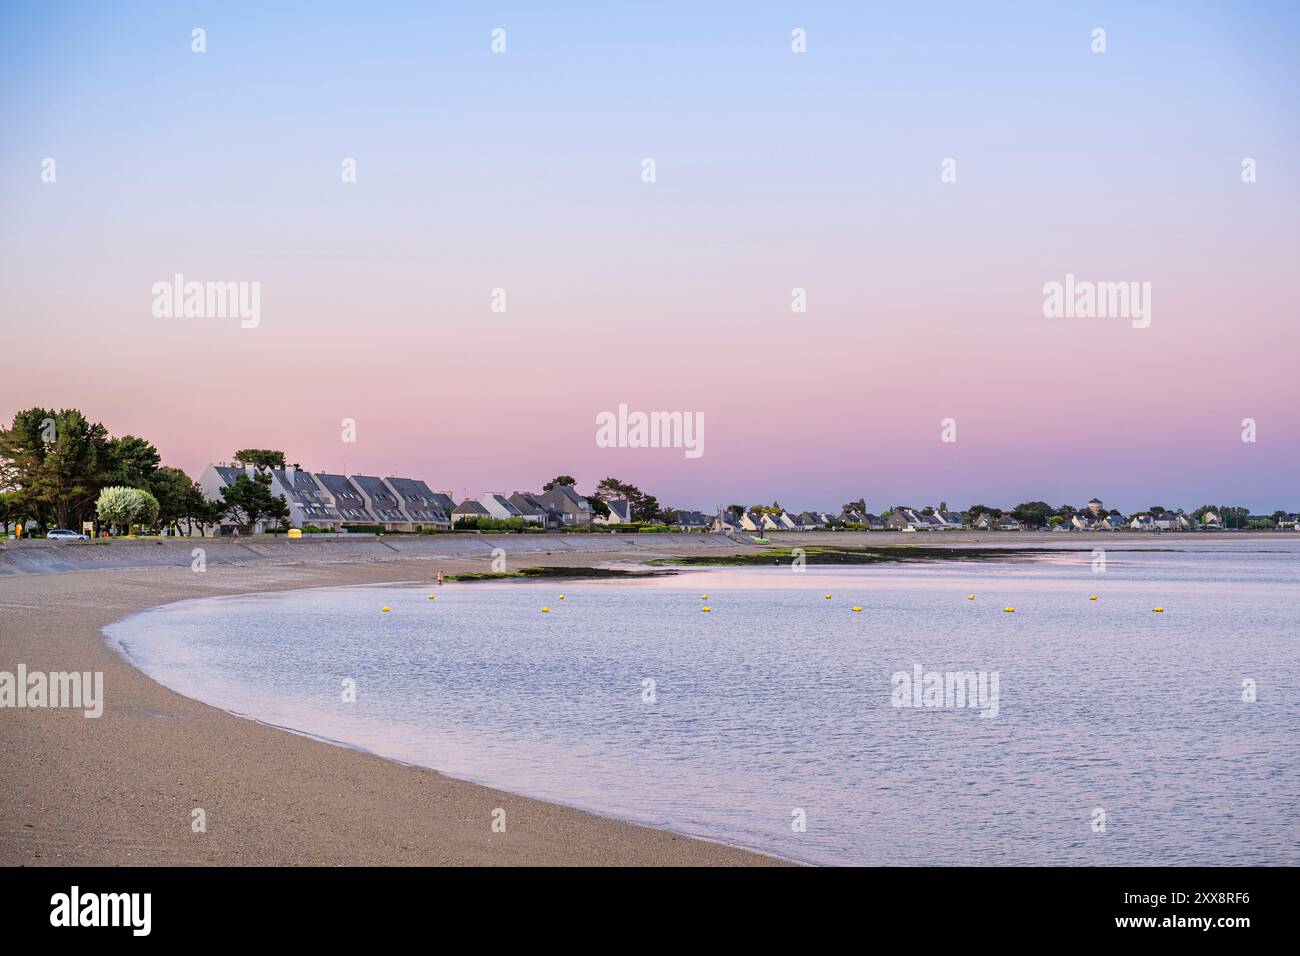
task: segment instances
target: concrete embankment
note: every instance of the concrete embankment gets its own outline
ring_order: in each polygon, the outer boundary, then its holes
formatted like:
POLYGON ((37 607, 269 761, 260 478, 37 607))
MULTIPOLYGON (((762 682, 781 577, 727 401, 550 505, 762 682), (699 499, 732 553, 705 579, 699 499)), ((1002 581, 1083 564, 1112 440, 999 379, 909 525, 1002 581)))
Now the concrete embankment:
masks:
POLYGON ((211 565, 255 563, 290 564, 346 563, 408 559, 459 560, 480 557, 487 561, 498 547, 510 555, 535 555, 541 558, 554 554, 647 552, 647 557, 665 554, 687 554, 703 548, 747 546, 720 534, 566 534, 526 535, 457 533, 442 535, 399 535, 288 539, 283 537, 106 539, 57 543, 41 540, 3 543, 0 547, 0 575, 35 574, 118 568, 190 566, 197 556, 194 549, 202 549, 202 560, 211 565))

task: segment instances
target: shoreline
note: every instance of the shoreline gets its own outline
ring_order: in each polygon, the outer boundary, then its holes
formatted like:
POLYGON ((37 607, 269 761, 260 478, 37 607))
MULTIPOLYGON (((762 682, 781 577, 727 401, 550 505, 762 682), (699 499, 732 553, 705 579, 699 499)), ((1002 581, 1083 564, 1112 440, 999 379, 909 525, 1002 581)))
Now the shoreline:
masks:
MULTIPOLYGON (((200 575, 190 570, 187 551, 184 565, 0 576, 0 670, 99 671, 104 674, 104 716, 88 720, 76 709, 4 709, 0 714, 0 865, 790 865, 776 857, 508 793, 229 713, 171 691, 136 669, 102 633, 103 626, 152 607, 197 597, 353 585, 431 583, 438 571, 481 571, 491 558, 369 560, 361 562, 212 564, 200 575), (507 832, 491 832, 492 812, 506 810, 507 832), (205 810, 207 832, 192 832, 191 812, 205 810)), ((639 550, 551 554, 555 562, 581 567, 599 560, 645 558, 639 550)))
MULTIPOLYGON (((0 717, 0 865, 783 865, 791 861, 497 790, 207 705, 170 690, 135 668, 102 631, 106 625, 152 607, 195 598, 322 587, 431 584, 438 573, 477 573, 490 568, 491 548, 480 544, 473 554, 414 557, 386 547, 381 554, 305 554, 297 548, 245 550, 249 558, 211 561, 203 574, 190 570, 190 551, 197 539, 169 549, 170 562, 54 573, 0 573, 0 670, 102 671, 105 691, 104 716, 87 720, 76 710, 5 708, 0 717), (491 833, 491 812, 499 806, 507 811, 508 832, 491 833), (191 832, 192 809, 207 812, 207 833, 191 832)), ((518 560, 583 570, 602 563, 644 564, 657 558, 751 553, 756 546, 703 535, 682 548, 681 536, 621 537, 621 547, 558 548, 544 541, 532 551, 517 549, 518 560)), ((1138 540, 1099 536, 1116 551, 1148 549, 1138 540)), ((1096 542, 1073 534, 1059 548, 1063 553, 1096 542)), ((990 535, 973 535, 965 542, 944 534, 944 544, 983 544, 990 535)), ((1263 534, 1232 538, 1257 547, 1277 536, 1263 534)), ((1043 540, 1016 535, 1023 549, 1043 548, 1043 540)), ((151 559, 164 552, 148 541, 140 546, 151 559)), ((799 535, 793 540, 820 545, 819 536, 799 535)), ((850 544, 845 535, 833 535, 831 544, 850 544)), ((1210 538, 1221 550, 1226 535, 1210 538)))

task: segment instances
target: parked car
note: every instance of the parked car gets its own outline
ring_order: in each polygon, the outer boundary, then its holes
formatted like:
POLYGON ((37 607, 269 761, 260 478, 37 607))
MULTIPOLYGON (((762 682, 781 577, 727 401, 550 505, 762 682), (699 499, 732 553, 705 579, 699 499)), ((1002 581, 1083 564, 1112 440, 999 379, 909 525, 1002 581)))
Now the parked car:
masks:
POLYGON ((89 540, 87 535, 67 529, 52 529, 46 533, 46 539, 54 541, 81 540, 89 540))

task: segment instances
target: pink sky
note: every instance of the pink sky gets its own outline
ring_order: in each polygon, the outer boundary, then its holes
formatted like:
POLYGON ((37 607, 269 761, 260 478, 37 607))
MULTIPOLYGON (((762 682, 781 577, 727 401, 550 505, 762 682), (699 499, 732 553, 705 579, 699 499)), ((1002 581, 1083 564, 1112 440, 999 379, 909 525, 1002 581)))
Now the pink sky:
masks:
POLYGON ((535 489, 558 472, 577 475, 581 490, 612 474, 683 508, 778 500, 787 507, 829 509, 864 495, 872 511, 895 504, 1008 505, 1030 498, 1080 505, 1094 494, 1122 509, 1238 502, 1258 510, 1298 509, 1300 331, 1292 282, 1300 244, 1295 61, 1284 54, 1294 26, 1111 11, 1112 50, 1100 58, 1087 51, 1087 25, 1051 11, 977 17, 953 6, 940 29, 846 11, 800 62, 768 38, 789 28, 764 14, 718 46, 660 23, 633 30, 518 15, 511 54, 494 60, 449 27, 431 31, 434 53, 405 45, 406 17, 313 25, 310 43, 283 42, 302 26, 279 11, 214 19, 214 47, 202 57, 175 43, 167 15, 113 24, 113 45, 47 14, 29 14, 8 44, 0 113, 0 297, 9 358, 0 377, 0 418, 28 405, 76 406, 117 433, 141 434, 191 474, 245 446, 276 447, 309 469, 411 475, 458 494, 535 489), (1152 327, 1134 330, 1126 319, 1044 319, 1042 286, 1069 273, 1082 279, 1152 283, 1152 327), (261 326, 242 330, 237 319, 154 318, 150 287, 179 273, 192 280, 261 282, 261 326), (704 413, 706 453, 596 447, 595 415, 618 407, 704 413), (340 182, 340 157, 357 157, 357 183, 340 182), (58 158, 58 182, 40 182, 40 160, 58 158), (957 158, 958 182, 940 182, 940 160, 957 158), (1258 159, 1258 182, 1240 182, 1244 156, 1258 159), (642 157, 657 159, 657 183, 640 182, 642 157), (957 443, 940 443, 940 420, 957 420, 957 443), (790 312, 793 287, 807 289, 808 312, 790 312), (341 419, 357 420, 358 442, 341 442, 341 419), (1239 440, 1245 417, 1258 421, 1258 441, 1239 440), (507 290, 506 314, 488 308, 496 287, 507 290))

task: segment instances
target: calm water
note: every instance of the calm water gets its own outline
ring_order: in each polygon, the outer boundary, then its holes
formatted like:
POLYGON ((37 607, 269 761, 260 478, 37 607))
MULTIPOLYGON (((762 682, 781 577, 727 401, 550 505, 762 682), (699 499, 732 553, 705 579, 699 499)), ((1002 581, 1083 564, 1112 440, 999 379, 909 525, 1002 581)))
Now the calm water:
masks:
POLYGON ((1110 554, 1106 572, 1093 573, 1087 552, 1041 563, 925 565, 835 569, 725 569, 635 583, 468 584, 441 588, 380 587, 316 590, 189 601, 146 612, 107 629, 137 666, 180 693, 253 717, 498 787, 810 862, 880 864, 1300 864, 1300 559, 1295 544, 1266 544, 1273 553, 1110 554), (895 708, 891 674, 923 670, 998 672, 998 714, 986 719, 977 708, 895 708), (356 703, 341 701, 343 679, 356 681, 356 703), (1246 679, 1257 684, 1257 701, 1241 700, 1246 679), (1093 832, 1097 807, 1105 812, 1105 832, 1093 832), (806 816, 806 831, 793 832, 796 809, 806 816))

